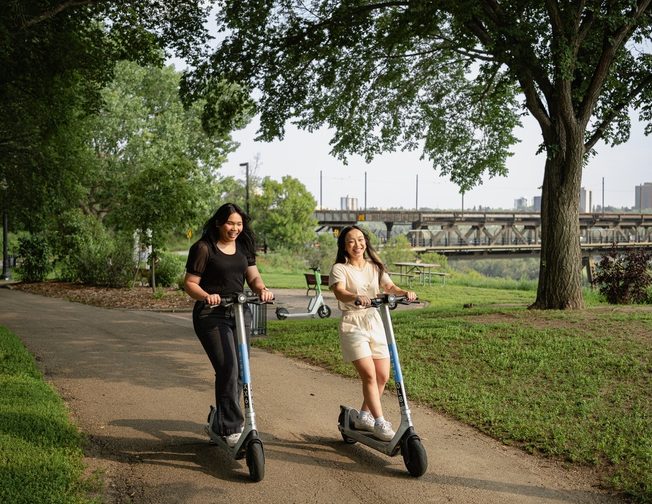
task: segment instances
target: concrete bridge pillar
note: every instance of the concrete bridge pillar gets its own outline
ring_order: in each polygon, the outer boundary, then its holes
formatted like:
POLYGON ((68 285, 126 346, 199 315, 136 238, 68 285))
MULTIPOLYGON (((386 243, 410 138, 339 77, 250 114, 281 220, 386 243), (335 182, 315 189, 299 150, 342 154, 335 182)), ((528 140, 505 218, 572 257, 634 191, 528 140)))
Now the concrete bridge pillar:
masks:
POLYGON ((386 227, 386 239, 388 242, 391 236, 391 232, 393 227, 393 224, 395 223, 386 221, 385 223, 386 227))

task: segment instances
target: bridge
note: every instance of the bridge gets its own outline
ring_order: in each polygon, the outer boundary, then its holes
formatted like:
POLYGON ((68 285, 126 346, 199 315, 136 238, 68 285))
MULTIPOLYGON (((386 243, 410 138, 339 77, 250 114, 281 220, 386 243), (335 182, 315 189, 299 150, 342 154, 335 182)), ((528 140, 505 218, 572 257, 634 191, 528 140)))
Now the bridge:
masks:
MULTIPOLYGON (((407 235, 416 251, 431 251, 457 258, 471 258, 539 255, 541 247, 541 215, 537 212, 479 211, 445 211, 427 212, 404 210, 366 210, 362 211, 340 210, 318 210, 314 213, 321 229, 327 228, 337 232, 345 226, 369 222, 383 223, 386 228, 385 238, 390 237, 394 225, 410 225, 407 235)), ((623 250, 630 248, 652 248, 652 213, 580 213, 579 218, 581 247, 585 257, 603 254, 614 249, 623 250)))

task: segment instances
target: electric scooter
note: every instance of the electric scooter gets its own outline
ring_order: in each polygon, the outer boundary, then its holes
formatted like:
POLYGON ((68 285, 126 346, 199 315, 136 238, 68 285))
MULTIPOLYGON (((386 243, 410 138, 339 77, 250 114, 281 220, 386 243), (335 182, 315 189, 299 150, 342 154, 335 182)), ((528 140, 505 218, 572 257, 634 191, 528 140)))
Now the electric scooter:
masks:
POLYGON ((249 357, 243 308, 245 303, 258 304, 263 304, 256 295, 249 296, 244 293, 239 293, 229 296, 224 296, 221 303, 212 307, 220 306, 224 307, 232 306, 236 325, 237 342, 239 351, 239 371, 243 387, 244 409, 245 424, 239 439, 233 447, 229 446, 224 438, 213 433, 212 424, 215 410, 212 406, 208 418, 208 433, 213 442, 227 451, 234 459, 239 460, 246 457, 246 461, 249 471, 250 479, 256 482, 260 481, 264 478, 265 462, 263 444, 258 435, 256 425, 249 365, 249 357))
POLYGON ((384 294, 380 297, 371 299, 372 306, 379 309, 385 331, 401 414, 401 421, 393 438, 389 441, 382 441, 374 437, 372 432, 354 429, 353 421, 358 412, 354 409, 347 406, 341 405, 338 421, 338 428, 344 441, 350 444, 360 442, 376 450, 392 457, 401 452, 408 472, 414 477, 418 477, 424 474, 427 468, 427 454, 419 437, 416 433, 412 422, 402 375, 393 328, 389 311, 393 303, 410 304, 405 296, 395 296, 391 294, 384 294))
POLYGON ((331 314, 331 308, 325 304, 324 301, 321 289, 321 276, 319 268, 311 268, 314 272, 316 281, 315 296, 310 299, 307 309, 307 312, 294 313, 290 313, 286 308, 280 307, 276 309, 276 315, 279 320, 283 320, 289 318, 314 318, 317 316, 320 318, 329 318, 331 314))

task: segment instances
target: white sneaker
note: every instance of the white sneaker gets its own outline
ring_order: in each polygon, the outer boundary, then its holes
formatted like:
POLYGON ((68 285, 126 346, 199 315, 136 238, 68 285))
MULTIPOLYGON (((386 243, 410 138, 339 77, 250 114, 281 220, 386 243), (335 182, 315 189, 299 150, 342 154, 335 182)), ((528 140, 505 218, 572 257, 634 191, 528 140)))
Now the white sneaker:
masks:
POLYGON ((390 441, 395 436, 395 432, 393 431, 391 423, 387 420, 383 420, 383 421, 375 423, 373 429, 373 435, 378 439, 384 441, 390 441))
POLYGON ((374 431, 374 418, 369 412, 365 411, 360 412, 355 414, 353 418, 353 424, 355 429, 357 430, 374 431))
POLYGON ((225 440, 227 444, 230 448, 232 448, 236 445, 239 440, 241 436, 241 432, 237 432, 224 437, 225 440))

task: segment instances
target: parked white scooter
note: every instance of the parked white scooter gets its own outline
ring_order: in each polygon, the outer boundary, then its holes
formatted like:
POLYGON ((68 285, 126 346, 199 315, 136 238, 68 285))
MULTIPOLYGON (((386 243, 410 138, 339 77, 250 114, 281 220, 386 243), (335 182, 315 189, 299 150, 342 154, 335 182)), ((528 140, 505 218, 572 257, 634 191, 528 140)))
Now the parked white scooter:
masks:
POLYGON ((331 314, 331 308, 325 304, 324 301, 321 289, 321 276, 319 268, 312 268, 315 275, 316 285, 315 292, 315 296, 310 299, 306 312, 290 313, 286 308, 280 307, 276 309, 276 315, 279 320, 284 320, 290 318, 329 318, 331 314))

